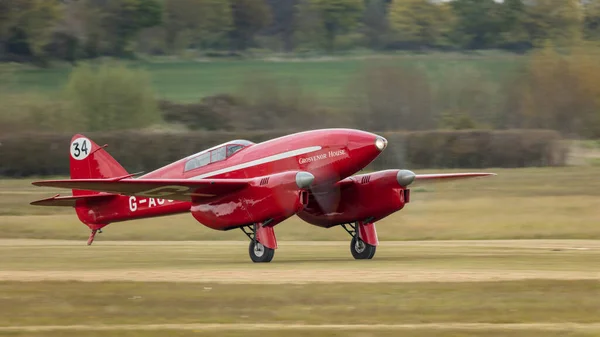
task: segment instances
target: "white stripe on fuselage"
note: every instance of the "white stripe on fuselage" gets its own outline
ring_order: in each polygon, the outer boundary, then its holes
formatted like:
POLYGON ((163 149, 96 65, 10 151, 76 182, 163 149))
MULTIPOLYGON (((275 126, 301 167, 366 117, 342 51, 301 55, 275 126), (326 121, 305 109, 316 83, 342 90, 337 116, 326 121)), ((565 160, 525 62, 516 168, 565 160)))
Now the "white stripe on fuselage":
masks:
POLYGON ((289 151, 254 160, 244 163, 228 167, 214 171, 201 174, 190 178, 192 180, 196 180, 205 178, 238 170, 256 166, 263 164, 269 163, 280 160, 321 150, 323 148, 320 146, 311 146, 313 147, 308 147, 289 151))

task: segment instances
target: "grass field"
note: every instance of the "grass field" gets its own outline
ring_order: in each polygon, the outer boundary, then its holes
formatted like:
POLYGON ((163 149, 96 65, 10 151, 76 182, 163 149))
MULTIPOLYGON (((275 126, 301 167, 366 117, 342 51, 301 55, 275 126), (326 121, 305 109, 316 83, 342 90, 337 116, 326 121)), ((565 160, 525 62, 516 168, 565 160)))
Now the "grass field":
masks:
POLYGON ((377 224, 381 244, 373 261, 354 261, 349 252, 349 236, 340 229, 321 230, 293 217, 275 228, 280 244, 272 263, 259 266, 248 261, 248 241, 239 231, 219 232, 200 226, 188 215, 111 224, 92 246, 84 245, 88 232, 69 208, 29 207, 28 202, 62 191, 32 187, 32 179, 0 180, 0 336, 245 336, 498 336, 600 336, 600 179, 597 165, 559 168, 490 169, 497 177, 415 188, 407 208, 377 224))
MULTIPOLYGON (((594 166, 580 167, 511 169, 488 169, 499 174, 495 177, 414 188, 411 201, 403 210, 377 223, 380 240, 515 239, 600 239, 600 178, 600 167, 594 166)), ((30 184, 33 179, 0 180, 0 238, 38 238, 86 240, 89 230, 79 222, 72 209, 29 206, 30 201, 69 191, 38 188, 30 184)), ((201 226, 188 213, 167 218, 158 218, 111 224, 96 240, 242 240, 246 237, 239 231, 218 232, 201 226)), ((339 228, 323 229, 306 224, 296 216, 276 226, 278 240, 348 240, 347 234, 339 228)), ((445 170, 428 170, 418 172, 454 172, 445 170)))
MULTIPOLYGON (((204 96, 218 93, 237 92, 243 88, 243 82, 256 75, 271 77, 277 79, 296 82, 304 89, 327 101, 335 103, 337 99, 344 95, 348 85, 359 71, 368 64, 401 64, 424 67, 432 78, 437 78, 452 68, 463 66, 472 67, 493 78, 502 76, 518 65, 521 59, 517 56, 503 55, 469 56, 457 54, 411 55, 401 57, 393 56, 364 59, 342 58, 343 59, 289 60, 274 61, 270 60, 187 62, 138 62, 132 64, 147 69, 153 80, 157 92, 160 97, 180 101, 195 101, 204 96)), ((71 67, 58 67, 47 69, 26 69, 17 71, 13 76, 11 90, 18 92, 34 91, 53 94, 59 91, 66 83, 71 67)))
POLYGON ((128 336, 189 335, 216 336, 275 336, 280 335, 343 336, 502 336, 508 333, 512 336, 597 336, 600 332, 600 263, 600 241, 562 240, 386 243, 381 246, 375 259, 370 261, 356 261, 351 258, 344 243, 283 243, 270 265, 251 265, 245 253, 246 243, 186 242, 102 242, 91 247, 71 242, 46 240, 0 240, 0 334, 11 336, 56 336, 60 335, 95 336, 108 333, 128 336))

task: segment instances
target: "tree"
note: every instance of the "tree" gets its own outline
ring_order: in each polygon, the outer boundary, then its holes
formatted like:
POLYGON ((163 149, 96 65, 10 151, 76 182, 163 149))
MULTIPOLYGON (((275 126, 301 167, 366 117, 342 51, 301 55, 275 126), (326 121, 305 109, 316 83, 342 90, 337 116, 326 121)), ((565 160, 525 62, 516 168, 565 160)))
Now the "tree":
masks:
POLYGON ((600 0, 588 0, 584 5, 584 35, 586 39, 591 40, 600 41, 600 0))
POLYGON ((110 48, 107 53, 117 56, 123 56, 128 52, 129 44, 141 29, 154 26, 160 24, 162 19, 162 4, 157 0, 119 0, 93 1, 100 5, 99 9, 103 12, 102 27, 108 34, 110 48))
POLYGON ((217 0, 165 0, 165 20, 166 40, 168 47, 172 50, 176 50, 191 47, 210 47, 222 44, 231 28, 232 24, 231 8, 228 2, 217 0))
POLYGON ((230 38, 232 43, 232 47, 237 50, 245 50, 252 44, 254 37, 258 31, 267 26, 271 20, 271 14, 269 6, 262 0, 230 0, 232 16, 233 16, 233 28, 230 32, 230 38))
POLYGON ((28 56, 33 57, 39 61, 43 61, 45 52, 44 48, 50 43, 54 26, 61 16, 61 6, 59 0, 25 0, 14 2, 7 0, 2 0, 0 4, 0 42, 4 42, 7 52, 23 56, 28 56))
POLYGON ((386 43, 386 36, 389 31, 389 24, 387 14, 387 7, 388 5, 386 0, 368 0, 362 21, 364 26, 363 31, 369 47, 376 49, 380 48, 386 43))
POLYGON ((335 48, 335 40, 337 35, 345 33, 356 27, 363 12, 364 8, 364 0, 310 0, 310 7, 319 15, 321 23, 325 32, 326 47, 328 51, 333 51, 335 48))
POLYGON ((457 36, 456 37, 465 48, 472 49, 483 49, 493 47, 499 39, 500 31, 500 13, 501 5, 492 0, 453 0, 451 4, 453 11, 457 18, 456 26, 455 27, 457 36))
POLYGON ((282 45, 283 50, 286 52, 291 52, 294 48, 294 36, 297 26, 297 19, 299 11, 299 4, 300 0, 266 0, 270 7, 273 18, 271 25, 266 30, 265 34, 279 35, 282 45))
POLYGON ((418 46, 431 46, 440 45, 450 30, 453 20, 452 13, 448 8, 446 4, 433 3, 427 0, 406 0, 402 1, 395 1, 391 4, 389 16, 390 24, 400 42, 418 46))
POLYGON ((532 42, 527 31, 525 26, 527 18, 526 6, 522 0, 506 0, 501 4, 500 15, 500 21, 501 39, 499 45, 501 47, 514 50, 530 49, 532 46, 532 42))
POLYGON ((527 4, 527 11, 526 28, 534 44, 541 45, 547 40, 551 41, 556 45, 572 45, 574 41, 580 40, 583 26, 583 12, 579 0, 563 0, 559 1, 551 0, 538 0, 527 4))
POLYGON ((597 60, 600 50, 596 46, 580 45, 569 48, 569 53, 557 52, 555 46, 547 42, 544 47, 534 50, 521 70, 515 73, 514 77, 505 84, 507 89, 504 125, 508 127, 529 128, 540 128, 557 130, 568 136, 580 136, 594 138, 600 137, 600 64, 597 60))

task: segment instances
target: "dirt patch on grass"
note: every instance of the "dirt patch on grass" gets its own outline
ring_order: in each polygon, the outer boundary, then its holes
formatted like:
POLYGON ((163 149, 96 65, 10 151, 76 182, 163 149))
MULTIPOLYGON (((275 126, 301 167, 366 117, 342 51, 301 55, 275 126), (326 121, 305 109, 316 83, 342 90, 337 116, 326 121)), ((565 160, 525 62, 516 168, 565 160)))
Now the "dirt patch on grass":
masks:
POLYGON ((135 324, 105 325, 74 325, 52 326, 16 326, 0 327, 0 331, 83 331, 150 330, 369 330, 403 330, 410 329, 445 330, 449 329, 456 330, 569 330, 600 330, 600 323, 591 323, 585 324, 573 323, 451 323, 394 324, 313 324, 263 324, 259 323, 253 324, 208 324, 159 324, 139 325, 135 324))
POLYGON ((197 270, 93 270, 71 271, 0 271, 0 281, 77 281, 92 282, 115 281, 162 282, 182 282, 246 284, 293 284, 316 283, 368 283, 391 282, 476 282, 526 280, 532 279, 571 280, 600 280, 600 273, 580 271, 548 271, 480 270, 437 271, 427 270, 362 270, 332 269, 326 270, 300 267, 287 269, 268 270, 258 265, 256 269, 244 270, 213 270, 209 269, 197 270))

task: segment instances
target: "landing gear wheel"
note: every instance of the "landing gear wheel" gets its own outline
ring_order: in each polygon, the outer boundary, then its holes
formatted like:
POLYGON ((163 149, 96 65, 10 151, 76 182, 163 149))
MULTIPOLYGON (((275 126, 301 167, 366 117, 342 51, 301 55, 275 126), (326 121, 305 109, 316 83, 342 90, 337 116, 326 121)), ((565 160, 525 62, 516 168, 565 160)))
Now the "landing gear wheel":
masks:
POLYGON ((355 259, 372 259, 375 254, 376 250, 376 246, 370 245, 363 241, 354 237, 353 237, 351 241, 350 248, 352 254, 355 259))
POLYGON ((251 240, 249 247, 249 254, 252 261, 256 263, 265 262, 269 262, 273 259, 275 250, 267 247, 257 241, 251 240))

